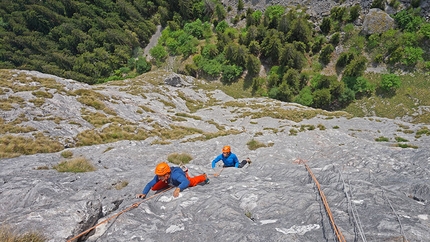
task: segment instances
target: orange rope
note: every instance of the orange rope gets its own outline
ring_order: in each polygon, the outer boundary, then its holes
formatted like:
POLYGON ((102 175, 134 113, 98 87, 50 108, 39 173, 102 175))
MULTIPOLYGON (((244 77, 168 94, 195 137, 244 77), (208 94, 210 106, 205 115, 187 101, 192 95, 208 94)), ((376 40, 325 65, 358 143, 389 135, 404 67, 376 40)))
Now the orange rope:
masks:
POLYGON ((296 160, 296 163, 300 164, 304 164, 304 165, 308 172, 311 176, 317 187, 322 200, 325 208, 333 229, 339 242, 346 242, 346 241, 340 230, 338 228, 334 221, 334 219, 330 209, 326 198, 322 190, 318 181, 312 172, 307 164, 305 164, 305 161, 298 159, 300 160, 296 160))
POLYGON ((133 204, 128 208, 127 208, 116 214, 97 224, 90 228, 86 230, 74 237, 68 240, 67 241, 67 242, 71 242, 77 239, 86 234, 95 228, 101 225, 102 224, 107 222, 112 219, 117 217, 122 214, 134 208, 137 208, 141 203, 154 197, 171 189, 173 187, 170 187, 166 189, 149 197, 146 198, 139 202, 137 202, 133 204))
POLYGON ((216 173, 215 172, 214 177, 218 177, 221 173, 223 171, 224 167, 222 167, 222 169, 218 172, 220 173, 216 173))

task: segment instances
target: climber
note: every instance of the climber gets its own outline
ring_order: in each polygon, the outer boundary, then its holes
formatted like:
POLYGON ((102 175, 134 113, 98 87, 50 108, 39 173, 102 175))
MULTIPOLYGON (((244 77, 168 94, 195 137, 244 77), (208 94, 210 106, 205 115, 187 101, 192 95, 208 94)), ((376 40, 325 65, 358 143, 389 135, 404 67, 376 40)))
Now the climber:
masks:
POLYGON ((165 162, 161 162, 156 166, 155 171, 155 175, 153 179, 146 185, 141 194, 137 194, 135 198, 145 198, 148 193, 150 189, 156 191, 161 190, 170 186, 178 187, 174 190, 173 195, 174 197, 178 197, 180 192, 188 187, 192 187, 202 182, 209 184, 209 179, 205 173, 197 176, 191 177, 188 175, 188 171, 184 171, 182 168, 173 166, 171 167, 165 162))
POLYGON ((223 167, 233 167, 240 168, 244 167, 247 163, 251 164, 251 160, 248 158, 240 162, 235 154, 231 152, 231 147, 229 146, 224 146, 222 150, 222 154, 218 155, 212 162, 212 168, 215 168, 217 162, 221 160, 224 162, 223 167))

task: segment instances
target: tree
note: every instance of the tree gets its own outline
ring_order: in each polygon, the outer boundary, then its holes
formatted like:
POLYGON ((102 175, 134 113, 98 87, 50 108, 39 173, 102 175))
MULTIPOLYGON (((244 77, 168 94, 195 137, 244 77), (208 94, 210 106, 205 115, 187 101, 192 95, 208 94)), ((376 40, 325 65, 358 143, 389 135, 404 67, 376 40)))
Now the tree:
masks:
POLYGON ((257 27, 256 27, 252 25, 253 26, 249 26, 246 33, 245 38, 244 44, 247 45, 249 45, 250 42, 256 40, 258 36, 258 31, 257 27))
POLYGON ((297 70, 290 68, 292 69, 288 69, 286 73, 283 75, 282 82, 287 84, 290 88, 291 92, 295 95, 296 95, 299 93, 300 89, 300 84, 299 73, 297 70))
POLYGON ((225 9, 221 4, 217 4, 215 8, 215 15, 216 17, 219 21, 224 20, 227 14, 225 9))
POLYGON ((331 101, 331 97, 330 90, 327 88, 323 88, 325 89, 320 89, 313 92, 313 102, 312 106, 316 108, 326 108, 330 105, 331 101))
POLYGON ((248 76, 252 77, 257 76, 257 75, 260 71, 261 62, 260 62, 259 58, 258 58, 253 55, 248 55, 246 66, 246 67, 248 71, 248 76))
POLYGON ((270 28, 275 29, 278 27, 278 22, 285 11, 285 7, 280 5, 271 5, 267 7, 264 13, 264 19, 266 22, 266 26, 270 28))
POLYGON ((267 32, 266 36, 262 42, 261 45, 262 50, 264 55, 269 58, 271 59, 272 63, 278 63, 280 53, 281 53, 282 48, 282 44, 277 31, 272 29, 267 32))
POLYGON ((219 32, 223 33, 228 27, 228 23, 224 20, 220 21, 216 26, 216 29, 215 27, 216 32, 219 32))
POLYGON ((305 19, 303 18, 299 18, 295 20, 294 20, 290 31, 288 34, 288 40, 291 42, 296 41, 300 41, 306 44, 307 44, 311 41, 312 37, 312 29, 309 22, 305 19))
POLYGON ((362 56, 360 56, 350 61, 352 62, 345 67, 344 76, 358 77, 363 75, 367 65, 367 61, 366 57, 362 56))
POLYGON ((331 30, 332 25, 331 20, 330 18, 326 17, 324 17, 320 26, 321 31, 325 34, 328 34, 331 30))
POLYGON ((360 4, 357 4, 355 5, 350 8, 349 17, 349 21, 352 22, 353 22, 360 16, 361 8, 360 4))
POLYGON ((161 64, 167 58, 168 54, 164 47, 160 45, 156 45, 156 46, 151 49, 150 48, 150 53, 153 58, 155 58, 157 65, 161 64))
POLYGON ((308 86, 307 86, 302 89, 301 90, 298 96, 295 97, 294 102, 307 106, 311 106, 313 102, 313 96, 311 90, 312 89, 308 86))
POLYGON ((323 64, 327 65, 330 61, 332 52, 334 51, 334 49, 333 45, 329 44, 325 46, 324 46, 321 52, 320 56, 320 60, 323 64))
POLYGON ((374 0, 371 5, 370 8, 378 8, 382 10, 385 10, 385 0, 374 0))
POLYGON ((241 75, 243 71, 241 67, 240 66, 232 65, 225 65, 221 67, 222 76, 222 80, 225 82, 229 83, 235 80, 241 75))
POLYGON ((251 41, 248 46, 249 50, 250 53, 256 56, 259 56, 261 49, 261 48, 258 42, 256 41, 251 41))
POLYGON ((346 84, 347 88, 348 88, 358 94, 362 95, 369 94, 375 90, 375 87, 365 78, 361 76, 359 77, 347 77, 347 76, 342 78, 342 81, 346 84))
POLYGON ((281 19, 280 20, 277 28, 278 30, 279 31, 285 34, 287 34, 288 33, 290 29, 289 25, 290 23, 288 18, 287 15, 282 15, 281 19))
POLYGON ((238 12, 242 11, 244 8, 244 4, 243 0, 239 0, 238 2, 237 9, 238 12))

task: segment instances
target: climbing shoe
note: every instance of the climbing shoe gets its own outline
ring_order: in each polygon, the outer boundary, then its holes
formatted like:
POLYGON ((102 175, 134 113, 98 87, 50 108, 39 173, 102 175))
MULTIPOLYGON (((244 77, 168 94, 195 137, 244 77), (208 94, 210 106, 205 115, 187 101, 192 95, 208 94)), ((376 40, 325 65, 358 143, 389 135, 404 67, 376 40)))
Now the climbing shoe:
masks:
POLYGON ((206 173, 204 173, 206 179, 205 180, 205 184, 209 184, 210 183, 210 179, 208 177, 206 173))

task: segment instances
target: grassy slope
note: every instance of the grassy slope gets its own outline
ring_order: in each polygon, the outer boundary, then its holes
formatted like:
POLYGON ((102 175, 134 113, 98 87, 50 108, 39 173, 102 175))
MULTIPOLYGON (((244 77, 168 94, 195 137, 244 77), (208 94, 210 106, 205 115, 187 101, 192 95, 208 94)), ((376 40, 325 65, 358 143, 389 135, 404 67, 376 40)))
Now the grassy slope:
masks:
MULTIPOLYGON (((393 94, 381 93, 377 88, 376 92, 369 97, 364 97, 352 103, 344 110, 358 117, 369 116, 373 116, 384 117, 393 119, 400 117, 408 116, 412 119, 408 120, 413 123, 421 123, 430 124, 430 112, 419 112, 419 106, 430 106, 430 90, 428 85, 430 78, 429 74, 419 73, 413 73, 400 76, 402 81, 401 87, 393 94)), ((380 81, 380 74, 368 73, 364 76, 369 79, 376 87, 380 81)))

